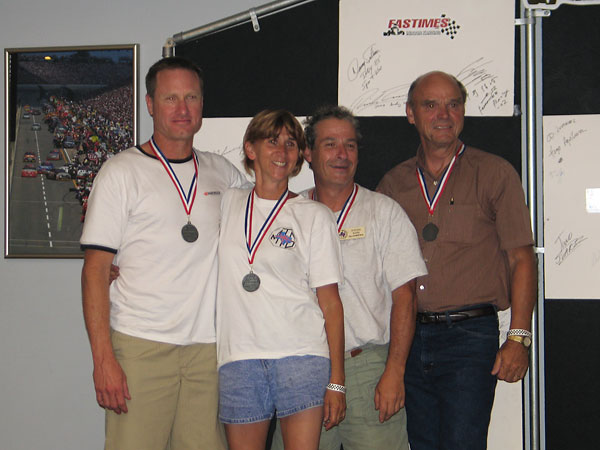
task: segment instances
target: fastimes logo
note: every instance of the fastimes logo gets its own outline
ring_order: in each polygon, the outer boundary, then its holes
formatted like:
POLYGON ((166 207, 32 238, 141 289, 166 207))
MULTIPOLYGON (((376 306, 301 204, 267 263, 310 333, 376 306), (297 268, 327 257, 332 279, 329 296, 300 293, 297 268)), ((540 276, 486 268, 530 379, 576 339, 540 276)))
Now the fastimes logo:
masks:
POLYGON ((396 19, 389 19, 387 26, 387 30, 383 32, 383 36, 431 36, 444 35, 453 40, 461 26, 454 20, 446 16, 446 14, 442 14, 439 18, 418 18, 396 19))

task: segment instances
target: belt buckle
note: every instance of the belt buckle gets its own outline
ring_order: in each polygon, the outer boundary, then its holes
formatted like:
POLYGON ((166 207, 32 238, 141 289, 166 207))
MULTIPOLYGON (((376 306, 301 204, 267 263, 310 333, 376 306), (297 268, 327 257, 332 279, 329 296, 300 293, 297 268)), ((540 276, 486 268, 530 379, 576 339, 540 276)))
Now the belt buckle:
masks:
POLYGON ((421 324, 434 324, 441 323, 445 322, 445 317, 442 317, 441 313, 429 312, 422 312, 424 313, 419 313, 418 320, 421 324))
POLYGON ((350 351, 350 355, 351 357, 355 357, 362 353, 363 349, 359 347, 350 351))
POLYGON ((351 350, 345 352, 345 359, 353 358, 357 356, 362 353, 363 349, 360 347, 358 347, 351 350))

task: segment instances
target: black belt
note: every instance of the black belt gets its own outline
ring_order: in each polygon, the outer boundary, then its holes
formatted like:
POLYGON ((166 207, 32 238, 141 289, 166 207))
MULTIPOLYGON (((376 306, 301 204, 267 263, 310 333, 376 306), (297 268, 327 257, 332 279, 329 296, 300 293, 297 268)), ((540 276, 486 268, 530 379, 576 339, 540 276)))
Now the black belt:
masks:
POLYGON ((490 305, 484 305, 486 306, 476 308, 457 311, 456 310, 444 312, 418 312, 416 318, 418 323, 423 324, 458 322, 473 318, 487 316, 496 314, 496 310, 494 306, 490 305))

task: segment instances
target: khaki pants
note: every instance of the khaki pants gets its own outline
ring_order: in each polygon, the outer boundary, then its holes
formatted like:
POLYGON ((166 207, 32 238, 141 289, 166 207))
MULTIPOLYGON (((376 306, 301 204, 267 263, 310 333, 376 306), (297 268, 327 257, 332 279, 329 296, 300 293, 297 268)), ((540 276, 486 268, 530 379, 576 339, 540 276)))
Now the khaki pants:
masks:
POLYGON ((126 374, 131 400, 127 401, 128 413, 118 415, 111 411, 106 411, 106 450, 215 450, 226 449, 223 429, 217 419, 218 399, 218 379, 216 367, 216 344, 172 345, 138 338, 112 331, 111 336, 115 355, 126 374))

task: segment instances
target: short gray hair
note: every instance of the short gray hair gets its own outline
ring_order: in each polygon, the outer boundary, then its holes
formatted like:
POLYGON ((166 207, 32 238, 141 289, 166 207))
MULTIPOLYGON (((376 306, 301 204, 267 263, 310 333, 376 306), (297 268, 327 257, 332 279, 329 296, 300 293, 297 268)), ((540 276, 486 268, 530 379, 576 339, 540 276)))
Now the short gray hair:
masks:
POLYGON ((320 106, 311 116, 308 116, 304 122, 304 131, 308 148, 313 149, 316 139, 316 135, 315 126, 321 121, 332 118, 348 121, 354 128, 357 140, 359 141, 362 137, 360 133, 359 124, 358 120, 347 107, 332 105, 320 106))

